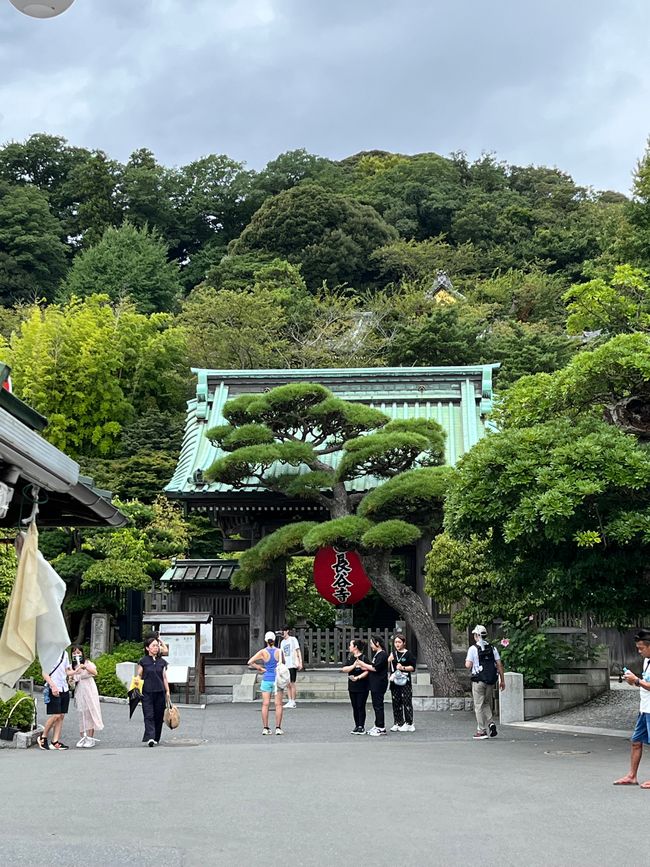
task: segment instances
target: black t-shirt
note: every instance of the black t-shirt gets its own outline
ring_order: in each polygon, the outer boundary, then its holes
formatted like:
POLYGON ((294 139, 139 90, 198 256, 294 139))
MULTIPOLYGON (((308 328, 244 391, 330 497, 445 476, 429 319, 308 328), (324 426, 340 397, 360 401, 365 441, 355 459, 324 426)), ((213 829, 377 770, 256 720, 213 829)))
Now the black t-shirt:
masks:
POLYGON ((388 672, 388 654, 383 650, 379 650, 372 656, 371 663, 376 670, 373 672, 369 672, 370 689, 382 688, 386 688, 388 672))
MULTIPOLYGON (((356 661, 356 657, 350 655, 346 663, 347 666, 352 665, 356 666, 347 674, 348 680, 348 690, 352 693, 359 693, 368 692, 369 688, 369 681, 367 676, 358 681, 349 680, 351 676, 358 676, 364 673, 364 669, 355 665, 356 661)), ((358 659, 366 663, 369 661, 363 653, 358 659)))
POLYGON ((167 661, 163 658, 159 656, 154 658, 148 655, 139 660, 139 664, 142 668, 143 672, 143 693, 149 693, 165 691, 165 686, 163 678, 163 672, 167 666, 167 661))
MULTIPOLYGON (((404 666, 412 666, 415 670, 416 662, 416 656, 406 649, 398 653, 394 648, 392 652, 394 658, 390 664, 390 671, 391 673, 397 670, 396 667, 397 663, 398 663, 404 666)), ((407 675, 409 684, 411 681, 411 672, 402 672, 407 675)), ((391 687, 393 684, 391 681, 391 687)))

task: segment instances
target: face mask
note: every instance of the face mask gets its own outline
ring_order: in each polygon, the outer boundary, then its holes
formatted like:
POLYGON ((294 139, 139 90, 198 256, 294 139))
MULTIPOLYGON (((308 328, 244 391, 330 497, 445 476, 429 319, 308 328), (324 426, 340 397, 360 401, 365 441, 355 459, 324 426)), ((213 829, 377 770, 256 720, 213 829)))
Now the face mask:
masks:
POLYGON ((73 657, 74 661, 78 664, 81 664, 82 660, 82 657, 80 656, 75 656, 73 657))

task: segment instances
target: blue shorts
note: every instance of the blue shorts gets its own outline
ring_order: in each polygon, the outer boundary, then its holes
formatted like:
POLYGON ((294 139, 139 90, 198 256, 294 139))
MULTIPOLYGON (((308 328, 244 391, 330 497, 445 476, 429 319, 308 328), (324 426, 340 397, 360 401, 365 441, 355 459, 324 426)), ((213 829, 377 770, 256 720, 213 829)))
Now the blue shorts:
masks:
POLYGON ((260 688, 262 693, 270 693, 275 694, 276 690, 276 685, 275 681, 268 681, 262 680, 260 688))
POLYGON ((643 713, 639 713, 634 731, 631 737, 631 741, 634 743, 650 744, 650 713, 647 712, 643 713))

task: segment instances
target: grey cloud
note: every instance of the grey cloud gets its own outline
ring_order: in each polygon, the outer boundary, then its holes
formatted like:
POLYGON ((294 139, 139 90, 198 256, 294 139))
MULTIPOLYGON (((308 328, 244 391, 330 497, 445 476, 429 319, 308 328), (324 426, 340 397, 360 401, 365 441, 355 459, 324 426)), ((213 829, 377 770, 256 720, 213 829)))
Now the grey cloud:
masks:
POLYGON ((136 147, 150 146, 163 163, 183 163, 209 152, 224 152, 257 168, 284 150, 301 147, 336 159, 370 147, 405 152, 467 150, 473 157, 488 149, 509 162, 558 164, 582 183, 627 190, 630 171, 645 144, 650 75, 646 62, 650 7, 642 0, 524 3, 513 0, 438 2, 431 0, 189 0, 78 0, 69 12, 54 21, 38 22, 21 18, 5 0, 0 0, 0 139, 21 138, 34 131, 60 132, 76 144, 102 148, 122 160, 136 147))

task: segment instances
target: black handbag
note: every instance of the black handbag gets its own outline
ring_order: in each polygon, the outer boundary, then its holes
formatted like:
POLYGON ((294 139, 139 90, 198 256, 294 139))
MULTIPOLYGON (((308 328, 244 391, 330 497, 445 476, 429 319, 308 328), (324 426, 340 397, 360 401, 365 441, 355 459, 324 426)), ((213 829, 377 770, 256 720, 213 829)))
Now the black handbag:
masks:
POLYGON ((35 700, 30 696, 23 696, 14 704, 9 713, 4 725, 0 729, 0 739, 7 741, 12 741, 15 735, 20 731, 19 727, 10 725, 10 720, 15 710, 23 701, 28 700, 33 702, 35 700))

